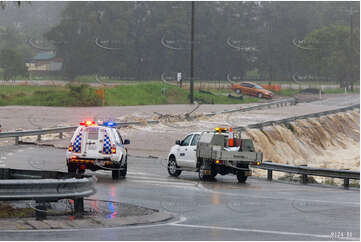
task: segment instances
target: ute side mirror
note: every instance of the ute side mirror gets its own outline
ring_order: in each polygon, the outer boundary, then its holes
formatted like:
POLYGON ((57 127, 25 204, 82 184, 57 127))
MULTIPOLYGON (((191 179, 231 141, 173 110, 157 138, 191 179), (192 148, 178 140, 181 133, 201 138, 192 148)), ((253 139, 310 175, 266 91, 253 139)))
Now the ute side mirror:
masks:
POLYGON ((181 141, 180 140, 176 140, 175 144, 177 145, 181 145, 181 141))
POLYGON ((130 144, 130 140, 129 139, 125 139, 124 142, 125 145, 130 144))

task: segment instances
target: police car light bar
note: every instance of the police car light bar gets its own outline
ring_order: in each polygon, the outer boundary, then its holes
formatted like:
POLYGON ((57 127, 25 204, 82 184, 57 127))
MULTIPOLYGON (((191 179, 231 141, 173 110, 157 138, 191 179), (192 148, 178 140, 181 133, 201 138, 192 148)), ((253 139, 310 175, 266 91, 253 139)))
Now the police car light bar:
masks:
POLYGON ((116 127, 117 125, 117 123, 116 122, 112 122, 108 121, 110 122, 105 122, 102 124, 103 126, 112 127, 116 127))
POLYGON ((80 123, 80 125, 85 126, 96 126, 96 125, 95 121, 87 120, 85 121, 80 123))

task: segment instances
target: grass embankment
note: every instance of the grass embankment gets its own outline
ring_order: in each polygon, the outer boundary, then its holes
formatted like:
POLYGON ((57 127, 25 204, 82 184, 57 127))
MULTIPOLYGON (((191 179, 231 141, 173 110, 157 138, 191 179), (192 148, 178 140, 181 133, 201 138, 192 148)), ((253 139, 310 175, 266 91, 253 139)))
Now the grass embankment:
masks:
MULTIPOLYGON (((301 93, 302 90, 293 89, 289 88, 282 88, 281 90, 277 92, 273 91, 276 95, 283 96, 293 96, 299 93, 301 93)), ((342 88, 329 88, 321 90, 322 94, 341 94, 345 93, 345 90, 342 88)), ((347 93, 355 93, 355 94, 360 92, 360 89, 355 87, 353 91, 349 91, 348 89, 347 93)), ((304 93, 307 94, 307 92, 304 93)))
MULTIPOLYGON (((95 94, 96 89, 83 84, 81 85, 68 85, 65 87, 55 86, 0 86, 0 105, 22 105, 45 106, 101 106, 102 102, 101 98, 95 94)), ((175 86, 156 83, 146 83, 148 84, 125 85, 121 85, 117 87, 105 87, 105 105, 110 106, 141 105, 172 104, 185 104, 189 103, 189 91, 175 86)), ((194 100, 203 104, 235 104, 257 102, 258 98, 246 97, 242 100, 235 99, 224 96, 212 95, 194 90, 194 100)))

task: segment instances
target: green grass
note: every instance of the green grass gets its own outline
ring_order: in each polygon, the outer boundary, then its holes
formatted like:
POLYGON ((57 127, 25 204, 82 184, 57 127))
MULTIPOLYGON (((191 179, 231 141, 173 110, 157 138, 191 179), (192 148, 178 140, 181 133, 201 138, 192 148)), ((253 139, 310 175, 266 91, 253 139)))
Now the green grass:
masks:
MULTIPOLYGON (((117 88, 110 88, 106 89, 106 105, 139 105, 172 104, 185 104, 189 103, 189 91, 172 85, 166 85, 158 83, 149 83, 145 84, 125 85, 118 86, 117 88), (163 88, 164 92, 161 92, 163 88)), ((199 103, 218 104, 229 104, 246 103, 258 101, 258 98, 246 98, 243 100, 237 100, 229 98, 226 96, 215 96, 208 94, 201 93, 195 89, 194 94, 194 100, 199 103)))
POLYGON ((300 90, 288 88, 281 88, 280 91, 272 91, 275 95, 284 96, 293 96, 298 93, 300 92, 300 90))
MULTIPOLYGON (((325 89, 321 91, 325 94, 338 94, 345 93, 345 89, 343 88, 336 88, 334 89, 325 89)), ((352 92, 348 90, 347 89, 347 93, 360 93, 360 89, 358 88, 354 88, 354 90, 352 92)))
MULTIPOLYGON (((96 89, 83 84, 81 85, 70 85, 65 87, 57 86, 0 86, 0 105, 21 105, 44 106, 100 106, 102 103, 101 99, 95 93, 96 89)), ((144 83, 132 85, 120 85, 117 87, 105 87, 105 106, 112 106, 145 105, 170 104, 185 104, 189 103, 189 91, 172 85, 166 85, 159 83, 144 83)), ((258 98, 246 97, 242 100, 232 99, 225 96, 217 96, 201 93, 196 90, 194 92, 194 100, 202 104, 239 104, 244 103, 257 102, 258 98)))

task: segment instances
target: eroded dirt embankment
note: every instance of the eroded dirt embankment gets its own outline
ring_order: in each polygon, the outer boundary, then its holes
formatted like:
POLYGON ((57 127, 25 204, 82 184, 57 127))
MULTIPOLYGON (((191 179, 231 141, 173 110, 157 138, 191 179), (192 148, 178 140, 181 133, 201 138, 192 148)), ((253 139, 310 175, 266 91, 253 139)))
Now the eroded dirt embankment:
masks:
MULTIPOLYGON (((255 129, 246 130, 246 135, 253 139, 257 150, 264 152, 264 160, 270 160, 274 162, 296 165, 306 165, 314 167, 357 170, 360 170, 360 115, 359 111, 350 111, 316 118, 301 120, 289 123, 289 125, 278 125, 264 128, 263 130, 255 129)), ((322 182, 329 180, 329 178, 316 178, 317 181, 322 182)), ((264 173, 264 171, 257 171, 257 173, 264 173)))

